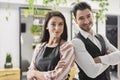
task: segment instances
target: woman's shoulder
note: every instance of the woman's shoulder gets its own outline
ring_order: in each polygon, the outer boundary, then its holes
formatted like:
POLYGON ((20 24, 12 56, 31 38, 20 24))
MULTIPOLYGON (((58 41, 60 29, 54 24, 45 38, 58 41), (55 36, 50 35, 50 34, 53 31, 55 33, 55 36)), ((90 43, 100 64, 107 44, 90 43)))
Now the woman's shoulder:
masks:
POLYGON ((41 43, 37 44, 34 50, 34 53, 36 53, 42 48, 45 43, 44 41, 43 43, 41 43))
POLYGON ((43 47, 44 44, 45 46, 45 42, 42 42, 36 45, 36 49, 43 47))
POLYGON ((65 41, 60 47, 61 56, 62 55, 74 54, 74 49, 73 45, 70 41, 65 41))

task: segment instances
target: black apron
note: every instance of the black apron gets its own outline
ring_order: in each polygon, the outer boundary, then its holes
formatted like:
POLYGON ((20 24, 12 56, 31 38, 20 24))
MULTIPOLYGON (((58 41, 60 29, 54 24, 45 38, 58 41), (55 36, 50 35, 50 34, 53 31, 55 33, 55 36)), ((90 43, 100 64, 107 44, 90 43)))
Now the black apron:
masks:
POLYGON ((37 70, 42 71, 50 71, 55 69, 53 68, 55 68, 57 64, 60 59, 60 55, 59 51, 60 47, 60 44, 59 44, 55 47, 53 49, 49 54, 48 56, 44 57, 45 51, 47 50, 45 45, 47 44, 44 44, 44 45, 40 50, 36 57, 35 62, 35 63, 37 70))

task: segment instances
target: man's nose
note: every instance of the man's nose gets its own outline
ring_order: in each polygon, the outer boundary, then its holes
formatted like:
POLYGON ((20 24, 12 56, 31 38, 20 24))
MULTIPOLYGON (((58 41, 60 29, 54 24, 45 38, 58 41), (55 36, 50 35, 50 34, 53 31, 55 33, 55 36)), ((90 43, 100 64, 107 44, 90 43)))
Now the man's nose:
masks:
POLYGON ((86 17, 84 23, 87 24, 89 23, 89 21, 86 17))

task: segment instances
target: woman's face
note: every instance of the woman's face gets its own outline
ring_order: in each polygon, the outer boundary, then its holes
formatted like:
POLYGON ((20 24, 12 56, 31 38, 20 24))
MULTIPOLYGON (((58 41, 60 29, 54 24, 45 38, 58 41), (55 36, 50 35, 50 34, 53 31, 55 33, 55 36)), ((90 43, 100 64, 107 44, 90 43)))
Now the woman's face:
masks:
POLYGON ((61 34, 63 33, 64 27, 64 23, 63 19, 57 16, 55 16, 51 18, 48 23, 47 28, 49 32, 50 36, 51 37, 60 38, 61 34))

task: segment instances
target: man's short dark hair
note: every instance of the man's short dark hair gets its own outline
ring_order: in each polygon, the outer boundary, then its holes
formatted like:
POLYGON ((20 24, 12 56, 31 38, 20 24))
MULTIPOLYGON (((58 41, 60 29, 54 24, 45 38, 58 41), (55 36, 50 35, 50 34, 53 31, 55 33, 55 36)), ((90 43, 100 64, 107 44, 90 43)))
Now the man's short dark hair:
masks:
POLYGON ((73 8, 73 12, 75 19, 76 17, 77 10, 81 10, 90 9, 88 10, 92 11, 91 6, 85 2, 80 2, 76 4, 73 8))

